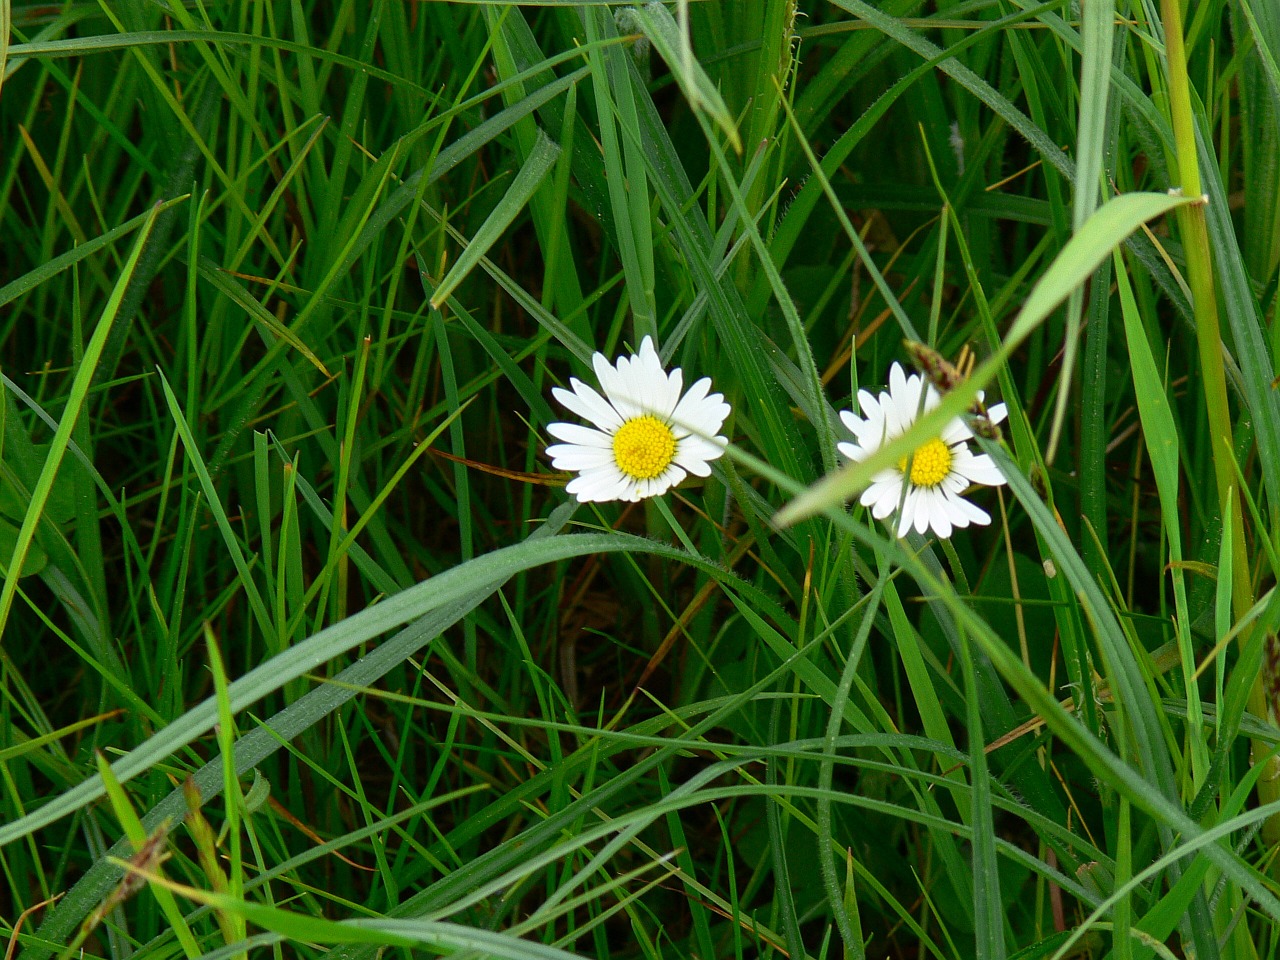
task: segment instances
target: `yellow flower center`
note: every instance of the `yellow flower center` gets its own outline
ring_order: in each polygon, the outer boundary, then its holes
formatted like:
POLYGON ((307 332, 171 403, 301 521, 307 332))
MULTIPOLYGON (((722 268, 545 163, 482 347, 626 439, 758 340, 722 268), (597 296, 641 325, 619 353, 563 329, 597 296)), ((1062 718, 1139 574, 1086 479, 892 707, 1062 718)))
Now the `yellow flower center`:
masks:
POLYGON ((659 419, 650 414, 628 420, 613 437, 613 451, 616 464, 622 472, 637 480, 646 480, 659 476, 673 460, 676 449, 676 440, 670 428, 659 419))
POLYGON ((951 450, 941 439, 935 438, 918 447, 912 457, 900 459, 898 467, 901 472, 906 473, 909 459, 911 465, 909 477, 910 483, 915 486, 929 488, 939 485, 950 473, 953 459, 951 450))

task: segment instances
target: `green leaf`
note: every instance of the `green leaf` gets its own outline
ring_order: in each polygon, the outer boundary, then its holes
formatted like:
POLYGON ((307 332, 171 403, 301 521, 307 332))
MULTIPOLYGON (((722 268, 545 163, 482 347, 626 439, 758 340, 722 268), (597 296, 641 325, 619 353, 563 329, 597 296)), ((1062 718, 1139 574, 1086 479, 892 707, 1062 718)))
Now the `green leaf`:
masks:
MULTIPOLYGON (((48 556, 37 543, 32 543, 27 550, 19 576, 26 577, 39 573, 48 564, 48 556)), ((19 528, 4 518, 0 518, 0 556, 13 556, 18 543, 19 528)))
POLYGON ((1112 198, 1095 211, 1064 247, 1033 288, 1008 334, 1002 354, 1010 353, 1075 289, 1084 283, 1111 252, 1144 223, 1180 207, 1201 200, 1169 194, 1136 192, 1112 198))
MULTIPOLYGON (((707 562, 654 540, 622 534, 576 534, 525 542, 474 558, 322 630, 254 668, 226 688, 231 712, 237 713, 325 663, 405 623, 462 602, 477 591, 477 584, 499 584, 513 575, 535 567, 589 554, 628 552, 649 553, 708 566, 707 562)), ((142 773, 213 728, 218 719, 217 697, 211 697, 111 764, 113 773, 122 783, 142 773)), ((104 795, 102 777, 94 777, 67 791, 50 803, 0 828, 0 847, 80 809, 104 795)))

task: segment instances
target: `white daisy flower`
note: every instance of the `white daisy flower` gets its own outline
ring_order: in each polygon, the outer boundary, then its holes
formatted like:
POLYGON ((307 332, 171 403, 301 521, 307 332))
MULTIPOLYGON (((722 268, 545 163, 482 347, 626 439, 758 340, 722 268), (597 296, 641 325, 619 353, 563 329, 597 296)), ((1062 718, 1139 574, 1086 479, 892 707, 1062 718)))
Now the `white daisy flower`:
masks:
POLYGON ((613 367, 601 353, 593 355, 593 364, 604 396, 575 378, 570 379, 571 391, 555 387, 552 393, 561 404, 593 425, 589 426, 560 422, 548 424, 547 431, 561 442, 546 448, 555 468, 579 473, 565 488, 581 502, 622 500, 635 501, 662 494, 691 474, 709 476, 710 462, 722 456, 728 440, 717 434, 731 410, 720 393, 710 393, 711 379, 703 378, 681 395, 683 376, 680 367, 666 374, 650 337, 644 337, 637 355, 619 358, 613 367))
MULTIPOLYGON (((921 534, 931 528, 940 538, 949 538, 954 528, 990 524, 991 516, 961 496, 972 483, 993 486, 1007 482, 989 456, 972 452, 967 443, 974 435, 959 417, 946 424, 940 435, 923 443, 894 467, 875 473, 859 500, 878 519, 886 519, 901 506, 897 535, 904 536, 912 526, 921 534)), ((839 417, 857 441, 837 443, 838 452, 853 461, 862 461, 890 441, 904 434, 922 412, 921 395, 924 390, 923 412, 935 408, 942 399, 936 389, 917 374, 906 376, 901 366, 895 362, 890 369, 889 390, 874 397, 868 390, 860 390, 857 397, 864 416, 842 410, 839 417)), ((994 424, 1007 418, 1007 407, 998 403, 987 410, 987 418, 994 424)))

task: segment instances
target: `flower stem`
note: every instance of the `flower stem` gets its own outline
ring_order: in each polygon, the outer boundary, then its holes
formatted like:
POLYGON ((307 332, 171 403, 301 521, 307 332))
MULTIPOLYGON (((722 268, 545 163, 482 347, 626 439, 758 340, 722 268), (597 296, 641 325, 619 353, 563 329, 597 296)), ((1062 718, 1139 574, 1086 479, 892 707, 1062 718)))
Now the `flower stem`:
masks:
MULTIPOLYGON (((1233 430, 1228 404, 1213 265, 1203 203, 1179 207, 1176 214, 1185 252, 1187 275, 1191 290, 1214 469, 1217 483, 1220 516, 1230 518, 1230 530, 1223 529, 1222 536, 1232 536, 1232 604, 1235 617, 1245 616, 1253 601, 1233 447, 1233 430)), ((1179 0, 1161 0, 1166 49, 1168 93, 1175 145, 1177 173, 1184 196, 1200 196, 1202 191, 1179 0)), ((1262 804, 1280 798, 1280 765, 1273 759, 1257 785, 1262 804)), ((1249 702, 1250 710, 1265 720, 1268 706, 1262 671, 1254 683, 1249 702)), ((1264 831, 1269 841, 1280 839, 1280 820, 1270 819, 1264 831)), ((1263 756, 1271 750, 1266 743, 1254 742, 1254 756, 1263 756)), ((1248 643, 1249 630, 1241 634, 1241 643, 1248 643)))

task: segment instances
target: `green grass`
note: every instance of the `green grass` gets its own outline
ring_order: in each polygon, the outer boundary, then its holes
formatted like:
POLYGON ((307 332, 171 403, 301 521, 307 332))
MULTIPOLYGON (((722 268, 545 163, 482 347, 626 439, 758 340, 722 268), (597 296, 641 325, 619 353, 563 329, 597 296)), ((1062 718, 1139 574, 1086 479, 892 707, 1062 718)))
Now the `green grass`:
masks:
POLYGON ((1280 247, 1280 10, 1264 0, 1110 3, 715 0, 659 6, 289 1, 0 3, 0 843, 0 933, 21 958, 307 957, 346 960, 439 953, 515 958, 1280 957, 1280 766, 1275 712, 1280 428, 1275 313, 1280 247), (688 379, 709 376, 732 404, 729 451, 710 477, 643 504, 573 504, 545 455, 555 387, 649 336, 688 379), (995 519, 943 542, 903 539, 848 501, 878 465, 841 463, 837 414, 906 357, 904 338, 980 361, 932 420, 879 460, 891 465, 984 390, 1011 410, 1000 442, 982 441, 1009 481, 973 496, 995 519))

